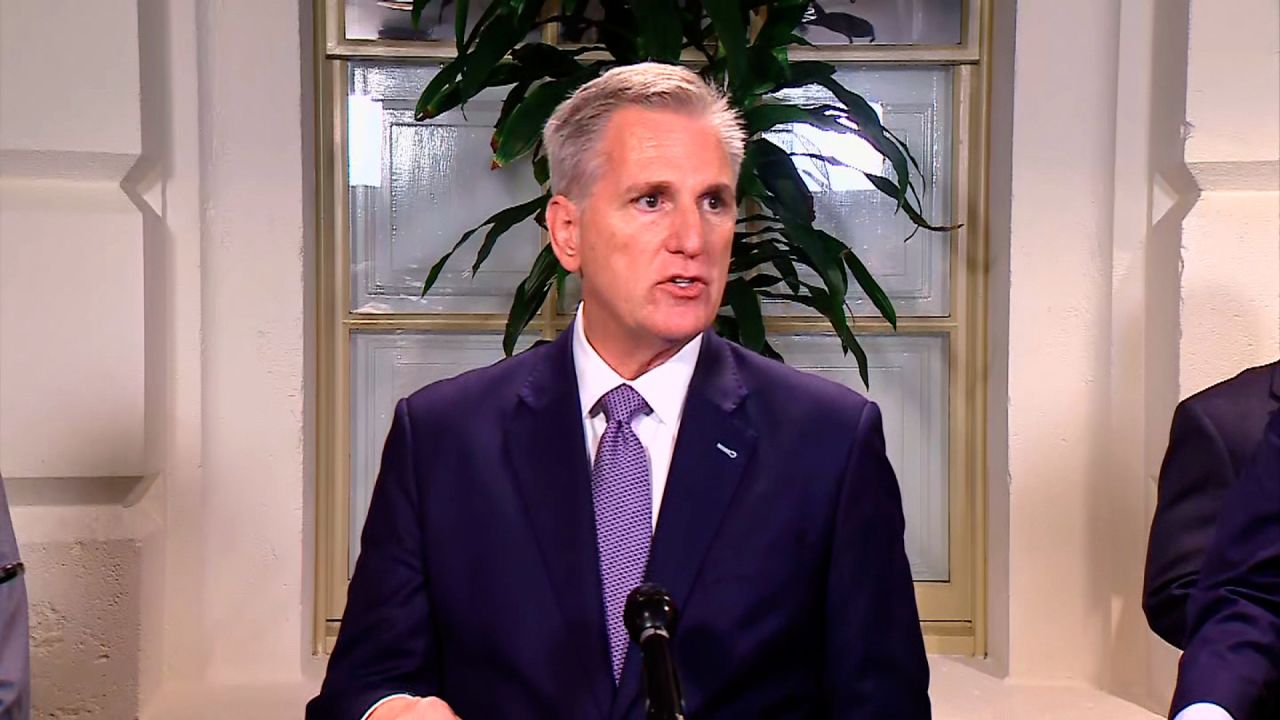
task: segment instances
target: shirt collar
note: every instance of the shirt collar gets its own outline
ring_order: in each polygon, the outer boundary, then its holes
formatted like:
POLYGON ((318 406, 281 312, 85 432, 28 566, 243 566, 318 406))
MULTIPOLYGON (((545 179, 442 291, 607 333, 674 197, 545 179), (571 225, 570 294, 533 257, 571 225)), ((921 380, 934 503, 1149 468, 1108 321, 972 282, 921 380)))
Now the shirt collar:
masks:
POLYGON ((629 384, 645 399, 657 420, 664 424, 674 424, 679 422, 688 390, 700 352, 702 333, 690 340, 672 357, 631 381, 625 380, 602 359, 586 338, 583 323, 584 305, 579 303, 574 324, 572 348, 581 408, 583 417, 589 417, 602 396, 620 384, 629 384))

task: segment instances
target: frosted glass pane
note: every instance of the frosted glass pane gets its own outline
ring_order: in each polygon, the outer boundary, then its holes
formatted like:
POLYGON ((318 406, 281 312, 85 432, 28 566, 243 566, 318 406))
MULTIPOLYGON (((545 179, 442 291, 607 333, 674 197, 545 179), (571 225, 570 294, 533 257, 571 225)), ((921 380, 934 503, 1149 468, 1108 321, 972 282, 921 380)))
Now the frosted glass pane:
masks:
MULTIPOLYGON (((365 520, 385 441, 398 400, 431 383, 452 377, 471 369, 487 366, 503 358, 500 333, 366 333, 362 332, 351 335, 351 376, 350 561, 352 568, 359 551, 359 536, 365 520)), ((517 349, 527 348, 536 338, 525 337, 517 349)))
MULTIPOLYGON (((358 40, 380 40, 455 42, 455 0, 431 0, 421 17, 420 25, 415 29, 411 19, 412 0, 345 0, 344 7, 345 34, 347 39, 358 40)), ((491 3, 487 0, 477 0, 469 4, 467 27, 472 29, 485 10, 491 3)), ((530 34, 532 39, 536 39, 537 30, 530 34)))
MULTIPOLYGON (((830 168, 806 158, 796 158, 797 167, 815 197, 816 225, 849 243, 895 303, 899 316, 945 316, 949 313, 950 241, 949 234, 920 231, 908 240, 914 226, 892 199, 875 190, 860 172, 843 168, 830 168)), ((862 95, 881 115, 883 124, 906 142, 925 173, 921 206, 924 216, 940 225, 951 222, 952 166, 952 74, 943 68, 844 69, 836 76, 849 89, 862 95)), ((831 155, 850 165, 888 177, 894 176, 887 162, 864 141, 854 136, 791 125, 768 135, 787 151, 831 155)), ((808 86, 779 94, 789 102, 834 103, 834 98, 822 87, 808 86)), ((856 285, 850 289, 848 300, 856 315, 879 314, 856 285)), ((770 303, 769 311, 800 315, 812 311, 785 303, 770 303)))
POLYGON ((848 386, 876 401, 882 412, 887 453, 901 486, 906 524, 905 543, 915 581, 946 581, 949 577, 948 465, 949 411, 947 342, 945 336, 861 336, 870 364, 870 391, 863 387, 853 356, 844 357, 834 336, 798 335, 771 338, 772 343, 792 366, 848 386))
POLYGON ((911 44, 952 45, 961 43, 964 0, 855 0, 817 0, 806 16, 799 34, 814 44, 911 44))
POLYGON ((509 230, 497 244, 482 269, 473 276, 470 269, 484 232, 480 233, 448 264, 429 295, 420 298, 422 284, 433 264, 466 232, 500 209, 541 194, 526 162, 492 171, 490 141, 503 96, 502 89, 485 91, 464 108, 421 123, 413 121, 413 109, 421 91, 437 71, 437 65, 356 64, 352 67, 349 109, 349 149, 352 305, 353 312, 508 312, 515 287, 525 275, 540 247, 540 229, 531 219, 509 230))

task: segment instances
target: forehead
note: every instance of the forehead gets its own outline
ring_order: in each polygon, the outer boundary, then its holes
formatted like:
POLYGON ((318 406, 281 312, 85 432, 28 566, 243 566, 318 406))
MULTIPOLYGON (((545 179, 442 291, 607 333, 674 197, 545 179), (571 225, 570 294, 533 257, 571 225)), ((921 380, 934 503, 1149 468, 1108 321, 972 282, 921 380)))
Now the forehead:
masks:
POLYGON ((622 107, 614 113, 607 124, 598 149, 614 165, 662 163, 673 167, 695 167, 714 172, 729 172, 729 160, 717 127, 708 117, 671 110, 634 107, 622 107))

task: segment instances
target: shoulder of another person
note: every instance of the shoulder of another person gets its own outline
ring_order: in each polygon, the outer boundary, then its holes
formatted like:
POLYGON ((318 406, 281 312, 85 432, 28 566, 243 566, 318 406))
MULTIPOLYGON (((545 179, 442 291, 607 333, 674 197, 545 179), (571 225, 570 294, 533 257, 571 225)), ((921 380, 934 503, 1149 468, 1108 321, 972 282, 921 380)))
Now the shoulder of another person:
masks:
POLYGON ((1272 363, 1246 369, 1229 378, 1216 383, 1189 396, 1180 402, 1180 406, 1198 411, 1209 421, 1215 423, 1238 416, 1242 408, 1255 406, 1259 408, 1275 407, 1280 400, 1275 396, 1274 391, 1280 369, 1280 363, 1272 363))

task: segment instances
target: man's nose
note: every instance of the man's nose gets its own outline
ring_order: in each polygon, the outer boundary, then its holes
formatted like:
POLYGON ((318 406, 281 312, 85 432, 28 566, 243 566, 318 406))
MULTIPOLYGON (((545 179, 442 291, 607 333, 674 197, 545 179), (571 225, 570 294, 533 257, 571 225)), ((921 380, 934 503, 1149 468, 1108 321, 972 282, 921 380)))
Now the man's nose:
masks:
POLYGON ((691 256, 697 256, 702 252, 704 244, 702 219, 698 210, 696 203, 682 203, 675 212, 672 226, 668 235, 667 248, 670 252, 691 256))

